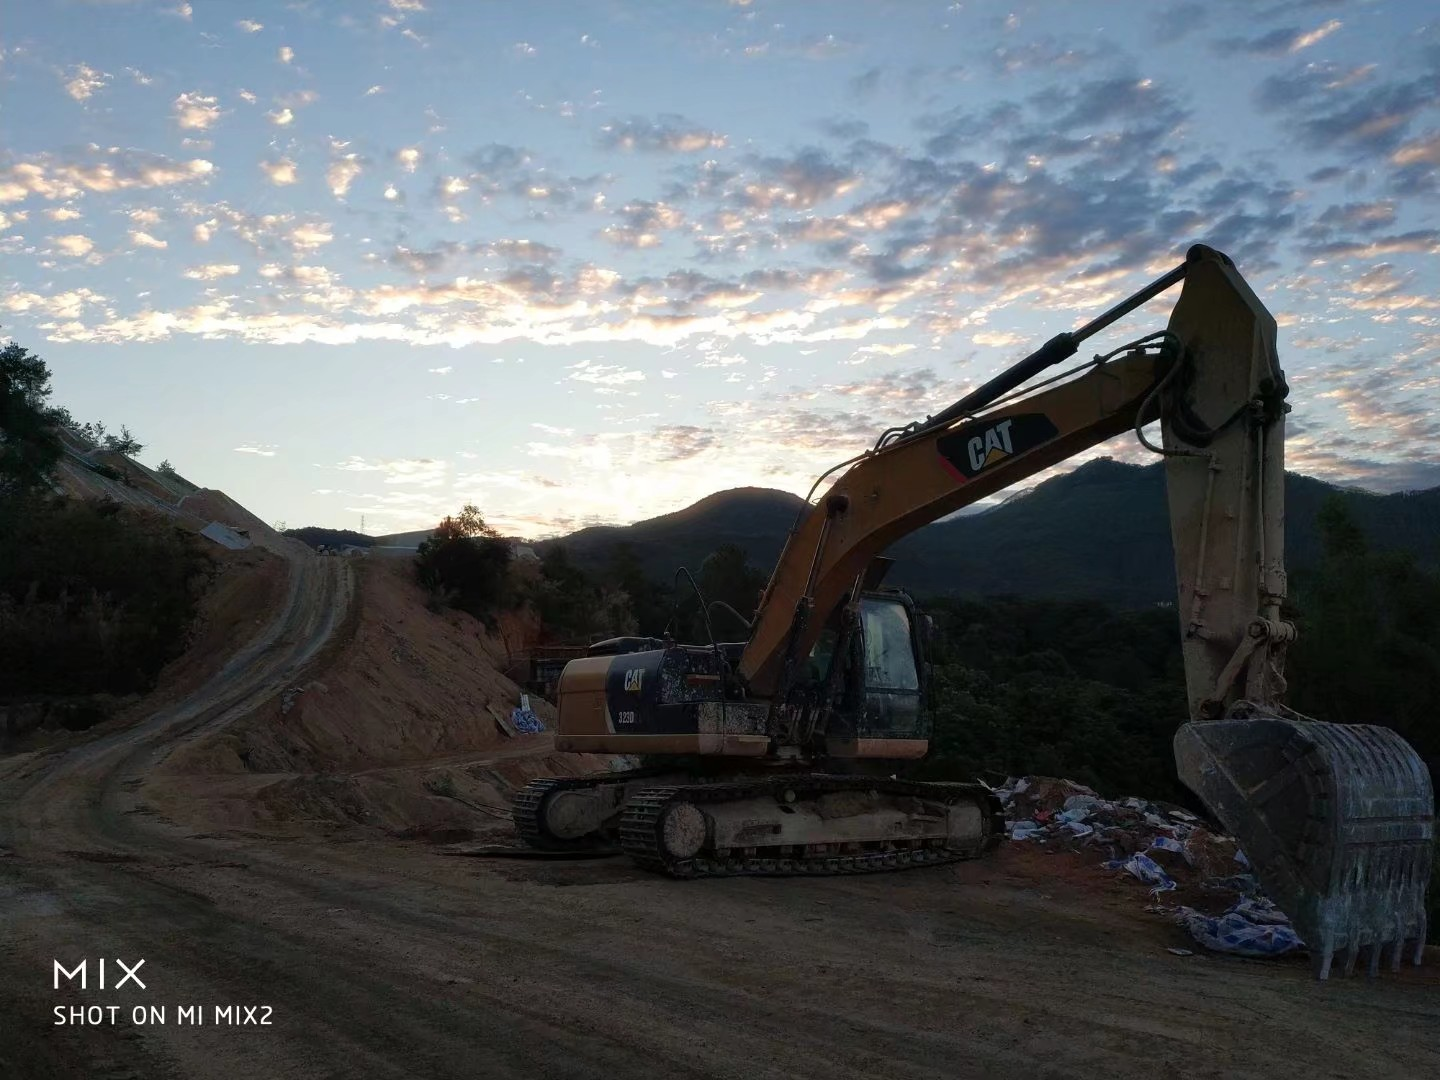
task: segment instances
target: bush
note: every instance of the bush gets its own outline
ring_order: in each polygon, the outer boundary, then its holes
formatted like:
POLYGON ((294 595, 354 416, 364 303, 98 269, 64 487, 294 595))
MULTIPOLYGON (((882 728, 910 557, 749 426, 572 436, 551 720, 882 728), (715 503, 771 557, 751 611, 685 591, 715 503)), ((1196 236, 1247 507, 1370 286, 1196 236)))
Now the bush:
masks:
POLYGON ((486 525, 475 506, 468 503, 457 517, 446 517, 439 525, 433 538, 419 545, 416 561, 417 580, 430 594, 428 605, 432 611, 443 604, 465 611, 493 626, 495 611, 510 600, 508 573, 512 553, 509 544, 486 525))
POLYGON ((160 518, 122 510, 114 504, 52 501, 29 503, 25 512, 0 524, 0 699, 42 694, 136 693, 151 688, 163 665, 182 651, 212 564, 193 537, 160 518))

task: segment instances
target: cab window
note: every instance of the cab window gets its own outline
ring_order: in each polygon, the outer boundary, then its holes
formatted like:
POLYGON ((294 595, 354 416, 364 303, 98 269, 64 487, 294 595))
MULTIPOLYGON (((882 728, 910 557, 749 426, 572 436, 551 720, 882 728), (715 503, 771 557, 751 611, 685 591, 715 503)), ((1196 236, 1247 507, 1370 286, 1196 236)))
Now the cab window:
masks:
POLYGON ((919 690, 919 682, 913 649, 910 621, 905 607, 897 602, 862 598, 861 605, 865 660, 865 680, 867 689, 919 690))

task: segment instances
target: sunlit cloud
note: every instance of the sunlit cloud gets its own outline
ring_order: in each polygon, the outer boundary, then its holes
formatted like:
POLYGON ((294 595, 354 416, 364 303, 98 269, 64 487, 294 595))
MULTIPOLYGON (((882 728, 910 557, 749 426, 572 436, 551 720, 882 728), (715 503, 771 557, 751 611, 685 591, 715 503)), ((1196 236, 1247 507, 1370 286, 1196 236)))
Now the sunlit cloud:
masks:
POLYGON ((89 237, 79 234, 71 234, 55 237, 53 241, 56 250, 67 256, 79 258, 90 254, 94 249, 94 243, 89 237))
POLYGON ((177 161, 160 154, 114 147, 103 149, 92 144, 80 154, 64 156, 42 153, 12 165, 0 168, 0 204, 22 200, 33 194, 51 200, 72 199, 85 192, 106 193, 130 189, 155 188, 206 180, 216 169, 208 159, 177 161))
POLYGON ((108 83, 110 76, 82 63, 69 69, 65 87, 66 93, 74 100, 82 103, 88 100, 108 83))
POLYGON ((221 117, 221 111, 216 97, 193 92, 180 94, 173 102, 173 111, 177 125, 184 130, 207 130, 221 117))
POLYGON ((259 166, 268 181, 276 186, 283 186, 296 183, 298 179, 297 170, 297 164, 291 159, 282 157, 278 159, 262 161, 259 166))

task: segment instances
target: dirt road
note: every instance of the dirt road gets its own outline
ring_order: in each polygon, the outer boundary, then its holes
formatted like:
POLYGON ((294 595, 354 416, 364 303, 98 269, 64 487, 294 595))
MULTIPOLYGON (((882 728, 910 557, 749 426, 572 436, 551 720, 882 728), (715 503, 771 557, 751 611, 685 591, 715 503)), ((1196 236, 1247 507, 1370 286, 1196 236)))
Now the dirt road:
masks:
POLYGON ((1019 844, 991 862, 844 879, 673 882, 642 875, 619 861, 549 864, 452 858, 357 830, 320 841, 194 835, 149 813, 136 794, 140 778, 184 740, 220 725, 293 677, 342 617, 350 582, 343 560, 298 560, 285 614, 186 704, 74 751, 0 761, 0 979, 0 1077, 941 1077, 1416 1077, 1440 1075, 1440 982, 1433 967, 1381 979, 1312 983, 1305 963, 1260 963, 1168 954, 1177 933, 1143 911, 1143 892, 1120 884, 1084 890, 1019 844), (54 1008, 119 1005, 115 1024, 56 1026, 54 1008), (89 988, 52 988, 54 959, 70 968, 89 957, 89 988), (97 959, 104 956, 110 985, 139 959, 145 988, 97 989, 97 959), (132 1022, 135 1005, 165 1009, 165 1024, 132 1022), (201 1006, 205 1024, 177 1023, 178 1006, 201 1006), (222 1007, 266 1024, 216 1021, 222 1007))

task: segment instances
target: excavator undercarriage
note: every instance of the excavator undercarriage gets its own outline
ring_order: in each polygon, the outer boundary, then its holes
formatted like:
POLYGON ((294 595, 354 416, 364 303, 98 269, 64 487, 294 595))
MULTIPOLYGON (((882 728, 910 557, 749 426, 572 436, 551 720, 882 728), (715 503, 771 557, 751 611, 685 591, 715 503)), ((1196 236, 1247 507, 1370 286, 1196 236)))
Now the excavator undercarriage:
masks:
POLYGON ((976 857, 994 848, 1004 836, 1004 817, 997 797, 982 785, 921 783, 890 779, 805 772, 788 775, 734 775, 698 782, 693 774, 663 775, 654 769, 532 782, 515 798, 514 819, 522 838, 537 848, 572 851, 612 839, 640 866, 676 877, 756 875, 833 875, 917 867, 976 857))
POLYGON ((1407 742, 1385 727, 1320 723, 1285 707, 1284 653, 1296 630, 1285 618, 1283 442, 1288 390, 1276 353, 1276 322, 1225 255, 1196 245, 1183 264, 1077 331, 1064 334, 933 417, 884 432, 795 523, 742 643, 681 646, 670 639, 614 638, 567 665, 560 682, 557 750, 648 756, 657 768, 533 782, 514 799, 514 823, 527 844, 558 850, 617 844, 641 866, 680 878, 728 874, 835 874, 920 866, 985 855, 1004 835, 1001 807, 985 785, 920 783, 895 777, 927 751, 931 719, 925 706, 929 622, 903 593, 881 587, 885 548, 916 529, 1127 430, 1165 461, 1189 713, 1173 740, 1178 774, 1244 848, 1262 885, 1290 917, 1324 979, 1338 954, 1348 973, 1365 952, 1369 971, 1411 949, 1419 963, 1434 839, 1433 796, 1428 772, 1407 742), (1036 375, 1076 354, 1080 343, 1178 283, 1185 285, 1166 328, 1038 383, 1036 375), (1159 420, 1159 446, 1144 430, 1159 420))

